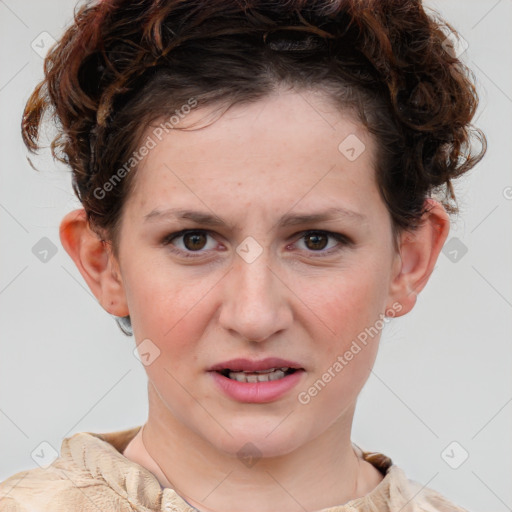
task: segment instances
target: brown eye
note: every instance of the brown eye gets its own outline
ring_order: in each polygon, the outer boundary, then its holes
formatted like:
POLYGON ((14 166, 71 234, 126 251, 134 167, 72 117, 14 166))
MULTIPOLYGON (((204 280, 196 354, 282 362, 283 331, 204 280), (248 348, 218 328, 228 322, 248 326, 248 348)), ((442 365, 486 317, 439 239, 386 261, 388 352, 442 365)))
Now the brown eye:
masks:
POLYGON ((185 247, 190 250, 199 250, 203 248, 206 244, 206 236, 202 233, 190 233, 184 235, 183 239, 185 247))
POLYGON ((176 248, 177 252, 181 253, 184 255, 190 255, 193 253, 198 253, 197 256, 204 254, 210 249, 214 249, 216 244, 215 239, 210 235, 208 231, 198 230, 185 230, 167 235, 162 241, 162 245, 176 248))
POLYGON ((353 240, 342 234, 328 231, 318 230, 312 230, 302 233, 302 235, 296 243, 298 248, 308 253, 313 256, 317 257, 333 255, 345 248, 353 246, 353 240))
POLYGON ((308 249, 315 250, 320 250, 324 249, 327 245, 328 241, 328 236, 322 233, 312 233, 304 236, 305 243, 308 249))

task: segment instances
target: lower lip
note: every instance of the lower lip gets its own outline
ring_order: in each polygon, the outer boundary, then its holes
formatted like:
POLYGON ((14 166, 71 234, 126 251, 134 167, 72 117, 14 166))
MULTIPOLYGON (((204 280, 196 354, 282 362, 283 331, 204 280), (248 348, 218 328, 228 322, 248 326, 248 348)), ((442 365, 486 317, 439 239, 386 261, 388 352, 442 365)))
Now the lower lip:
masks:
POLYGON ((293 373, 274 381, 250 383, 240 382, 226 377, 218 372, 214 371, 209 372, 212 376, 217 386, 228 396, 233 399, 241 402, 258 403, 270 402, 276 400, 296 386, 302 377, 304 370, 298 370, 293 373))

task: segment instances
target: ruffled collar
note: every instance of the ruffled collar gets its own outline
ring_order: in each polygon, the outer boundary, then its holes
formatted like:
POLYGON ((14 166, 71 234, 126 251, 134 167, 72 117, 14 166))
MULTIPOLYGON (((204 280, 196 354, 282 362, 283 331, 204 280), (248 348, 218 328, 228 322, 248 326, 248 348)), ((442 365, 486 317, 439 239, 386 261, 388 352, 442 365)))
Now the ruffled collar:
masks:
MULTIPOLYGON (((120 496, 125 498, 136 510, 144 511, 179 512, 198 512, 171 488, 162 487, 155 475, 139 464, 130 460, 121 453, 142 426, 138 426, 127 430, 107 433, 79 432, 62 441, 61 455, 64 460, 72 461, 81 472, 85 472, 95 479, 102 480, 120 496)), ((393 464, 390 458, 380 453, 363 451, 354 443, 354 448, 362 458, 376 467, 384 476, 383 480, 369 493, 363 497, 352 500, 342 505, 326 508, 317 512, 362 512, 378 510, 382 512, 398 510, 397 505, 406 506, 414 497, 414 493, 419 489, 411 487, 402 470, 393 464), (392 499, 393 503, 390 509, 392 499)))

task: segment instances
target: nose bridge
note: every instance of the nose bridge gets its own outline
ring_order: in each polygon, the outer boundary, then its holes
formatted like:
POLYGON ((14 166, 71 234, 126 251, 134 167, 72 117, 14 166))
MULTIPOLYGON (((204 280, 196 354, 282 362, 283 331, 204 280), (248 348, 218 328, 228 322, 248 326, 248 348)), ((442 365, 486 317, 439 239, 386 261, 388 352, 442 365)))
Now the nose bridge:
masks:
POLYGON ((265 299, 271 299, 272 295, 271 291, 274 286, 273 282, 276 278, 271 269, 267 249, 253 261, 247 261, 240 256, 234 264, 234 273, 239 281, 240 285, 239 292, 239 297, 245 300, 253 301, 259 299, 258 303, 265 299))
MULTIPOLYGON (((243 251, 236 255, 229 277, 229 285, 225 291, 221 320, 225 328, 236 331, 245 338, 251 341, 261 341, 269 337, 274 333, 285 328, 291 317, 287 307, 286 288, 280 281, 272 267, 271 259, 267 248, 262 250, 255 259, 245 257, 243 251)), ((243 243, 238 251, 243 250, 243 243)))

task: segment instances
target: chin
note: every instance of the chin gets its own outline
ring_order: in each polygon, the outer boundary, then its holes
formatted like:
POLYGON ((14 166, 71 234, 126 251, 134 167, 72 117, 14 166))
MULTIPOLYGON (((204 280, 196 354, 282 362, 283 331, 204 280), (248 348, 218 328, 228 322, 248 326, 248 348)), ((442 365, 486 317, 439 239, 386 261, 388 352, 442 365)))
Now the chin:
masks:
POLYGON ((285 426, 278 421, 273 423, 270 428, 267 421, 259 427, 251 426, 234 422, 230 424, 229 432, 231 436, 227 433, 221 438, 207 440, 217 449, 240 459, 248 458, 275 457, 283 456, 288 454, 307 441, 298 437, 295 431, 290 430, 290 425, 285 426))

